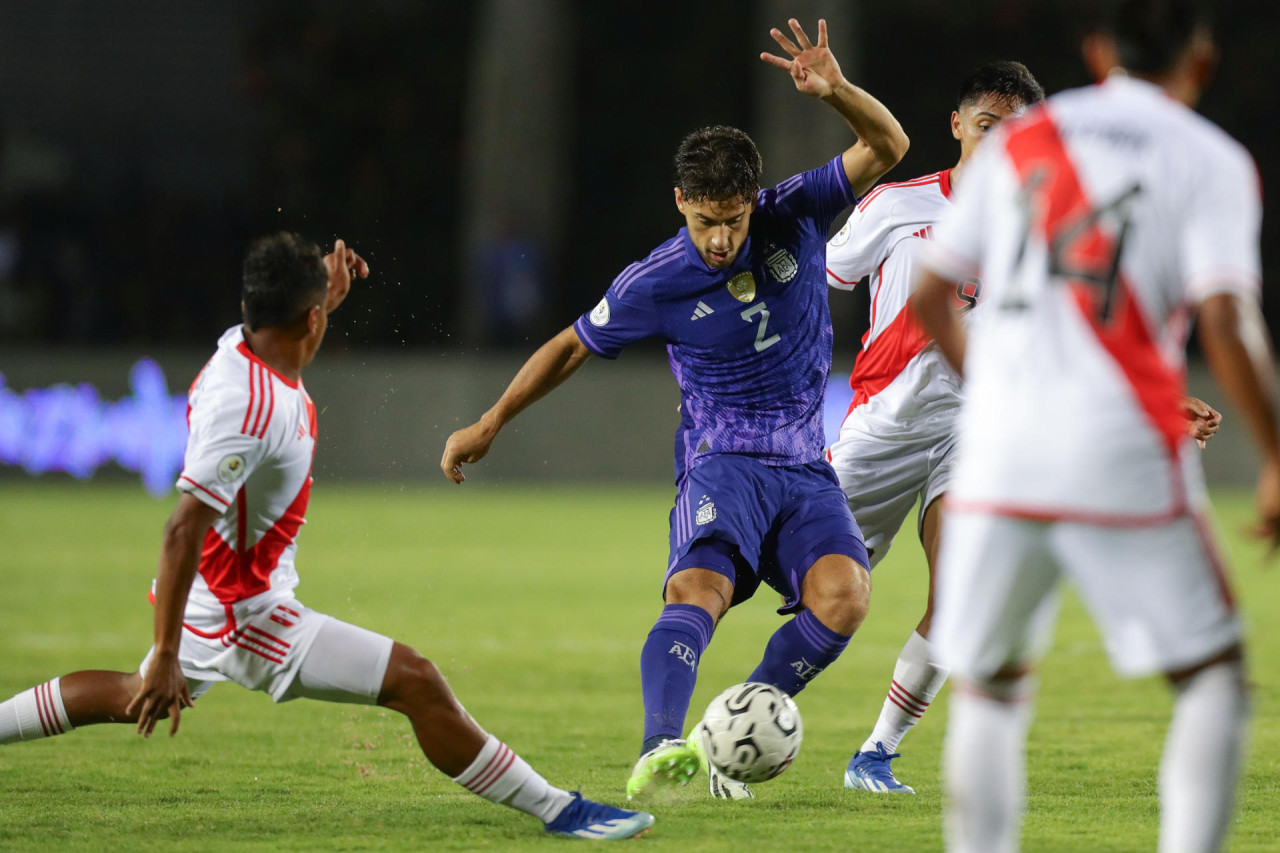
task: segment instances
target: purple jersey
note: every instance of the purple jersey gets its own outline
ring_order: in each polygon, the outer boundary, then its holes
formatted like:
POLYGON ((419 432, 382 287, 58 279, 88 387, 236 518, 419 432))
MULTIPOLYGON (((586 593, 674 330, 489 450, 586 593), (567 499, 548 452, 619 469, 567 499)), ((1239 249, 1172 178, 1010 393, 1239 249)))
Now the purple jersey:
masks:
POLYGON ((758 194, 746 241, 730 269, 709 269, 684 229, 617 277, 597 307, 577 320, 574 331, 593 353, 615 359, 627 343, 653 336, 666 340, 671 368, 682 393, 682 419, 676 437, 676 480, 689 468, 714 454, 737 454, 776 466, 803 465, 820 458, 823 447, 823 405, 832 352, 832 333, 826 294, 825 249, 829 226, 841 210, 857 202, 839 156, 822 167, 793 177, 758 194))

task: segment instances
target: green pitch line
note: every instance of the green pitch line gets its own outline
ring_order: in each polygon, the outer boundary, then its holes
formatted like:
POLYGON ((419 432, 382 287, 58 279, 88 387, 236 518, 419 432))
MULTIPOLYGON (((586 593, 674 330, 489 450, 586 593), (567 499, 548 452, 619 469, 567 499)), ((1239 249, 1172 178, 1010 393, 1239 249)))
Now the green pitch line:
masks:
MULTIPOLYGON (((435 659, 468 709, 556 783, 619 804, 640 740, 638 659, 641 643, 658 611, 671 489, 515 488, 481 482, 450 490, 393 485, 346 487, 320 480, 299 542, 300 598, 312 607, 396 637, 435 659)), ((549 850, 566 842, 543 838, 536 821, 473 798, 426 764, 401 717, 382 710, 296 701, 285 706, 229 685, 217 686, 185 716, 179 737, 142 740, 124 727, 94 727, 55 739, 0 748, 0 850, 549 850)), ((641 845, 646 850, 940 851, 939 765, 948 689, 904 742, 895 768, 919 793, 914 797, 876 797, 841 788, 842 769, 877 717, 899 648, 919 618, 927 574, 909 520, 892 553, 877 570, 870 616, 842 659, 799 697, 807 736, 795 765, 780 779, 757 787, 754 802, 709 801, 696 785, 653 807, 659 822, 641 845)), ((151 612, 146 597, 170 501, 154 501, 134 487, 12 482, 0 486, 0 699, 71 668, 133 668, 149 645, 151 612)), ((1096 633, 1075 600, 1069 599, 1045 667, 1029 756, 1031 794, 1024 849, 1040 851, 1152 850, 1156 835, 1155 773, 1171 702, 1158 680, 1123 684, 1110 674, 1096 633)), ((1232 846, 1234 851, 1273 851, 1280 824, 1280 565, 1268 570, 1240 532, 1249 521, 1249 495, 1219 494, 1220 517, 1250 629, 1256 720, 1232 846)), ((779 624, 774 597, 764 591, 727 617, 703 660, 693 713, 753 668, 766 636, 779 624)))

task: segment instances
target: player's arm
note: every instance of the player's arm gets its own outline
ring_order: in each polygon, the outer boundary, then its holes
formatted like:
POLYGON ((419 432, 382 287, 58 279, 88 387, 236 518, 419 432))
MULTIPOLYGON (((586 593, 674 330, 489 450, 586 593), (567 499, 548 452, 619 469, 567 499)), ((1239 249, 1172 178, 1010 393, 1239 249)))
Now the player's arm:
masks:
POLYGON ((138 709, 137 733, 149 737, 166 711, 171 719, 170 736, 178 733, 180 710, 193 704, 186 679, 181 670, 178 656, 184 612, 191 585, 198 570, 202 547, 207 531, 221 513, 190 494, 182 494, 164 527, 162 550, 155 588, 154 653, 141 687, 127 708, 129 714, 138 709))
POLYGON ((346 246, 344 240, 338 239, 334 245, 334 251, 322 258, 328 275, 328 291, 325 308, 326 315, 336 309, 345 299, 349 292, 353 277, 367 278, 369 274, 368 264, 357 253, 346 246))
POLYGON ((1273 547, 1280 547, 1280 434, 1277 429, 1273 394, 1274 376, 1271 342, 1257 303, 1232 292, 1221 292, 1208 296, 1201 304, 1198 322, 1198 333, 1210 367, 1218 383, 1238 408, 1250 431, 1263 461, 1257 491, 1259 521, 1258 534, 1269 539, 1273 547))
POLYGON ((883 175, 901 160, 909 146, 909 139, 896 119, 885 106, 872 96, 846 79, 829 47, 825 20, 819 19, 817 45, 811 43, 798 21, 793 18, 788 23, 796 39, 795 43, 775 27, 770 34, 791 59, 784 59, 766 52, 760 58, 767 63, 790 73, 797 90, 819 98, 831 106, 845 118, 857 137, 857 142, 842 154, 842 164, 856 195, 861 196, 883 175))
POLYGON ((476 423, 455 432, 447 440, 440 466, 446 477, 455 483, 464 482, 461 464, 477 462, 485 456, 498 432, 520 412, 564 382, 592 355, 571 325, 538 349, 521 368, 498 401, 476 423))
POLYGON ((964 326, 952 303, 957 283, 928 268, 923 268, 919 274, 909 303, 926 334, 933 338, 938 348, 956 372, 962 377, 967 339, 964 326))

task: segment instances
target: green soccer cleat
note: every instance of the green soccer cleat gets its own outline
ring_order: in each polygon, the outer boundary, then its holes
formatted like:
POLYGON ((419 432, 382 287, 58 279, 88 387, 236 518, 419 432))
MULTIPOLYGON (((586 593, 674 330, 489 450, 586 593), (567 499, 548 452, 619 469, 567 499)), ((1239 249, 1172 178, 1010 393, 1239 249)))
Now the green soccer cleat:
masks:
POLYGON ((669 739, 642 755, 636 764, 626 784, 627 800, 652 794, 659 787, 669 784, 687 785, 697 773, 702 761, 683 739, 669 739))
POLYGON ((711 797, 725 799, 750 799, 755 797, 747 784, 727 777, 711 764, 707 756, 707 749, 704 739, 707 733, 704 724, 700 722, 687 737, 689 748, 697 755, 701 768, 707 773, 709 789, 711 797))

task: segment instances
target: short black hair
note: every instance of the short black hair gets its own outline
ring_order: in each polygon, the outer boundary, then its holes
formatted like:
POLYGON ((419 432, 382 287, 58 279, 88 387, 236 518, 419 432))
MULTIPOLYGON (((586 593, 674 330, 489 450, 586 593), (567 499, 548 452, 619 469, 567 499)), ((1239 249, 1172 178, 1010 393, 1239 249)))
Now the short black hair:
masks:
POLYGON ((736 128, 725 126, 711 126, 694 131, 682 140, 675 157, 675 183, 686 200, 694 202, 711 201, 723 202, 738 199, 753 200, 759 190, 762 162, 758 149, 748 134, 736 128))
POLYGON ((974 70, 961 83, 957 96, 957 108, 970 104, 988 96, 992 96, 1028 107, 1045 100, 1045 91, 1027 67, 1020 62, 1004 60, 987 63, 974 70))
POLYGON ((246 253, 243 265, 241 297, 244 308, 244 321, 252 332, 265 327, 291 328, 314 305, 323 300, 328 278, 320 246, 295 233, 279 232, 255 239, 246 253))
POLYGON ((1119 64, 1125 69, 1142 74, 1158 74, 1172 68, 1199 28, 1211 26, 1207 5, 1199 0, 1104 0, 1099 28, 1115 40, 1119 64))

